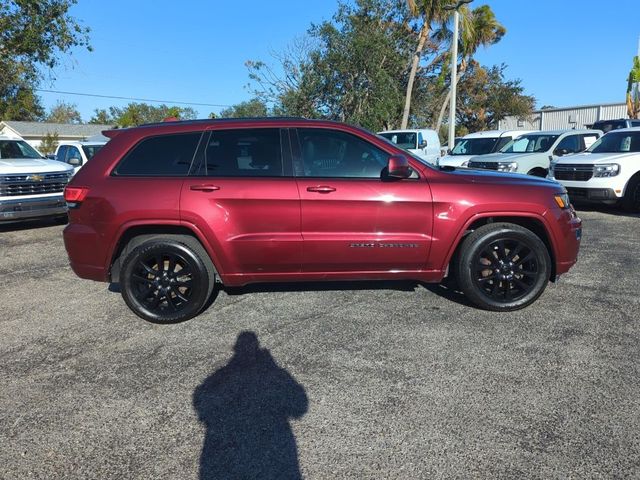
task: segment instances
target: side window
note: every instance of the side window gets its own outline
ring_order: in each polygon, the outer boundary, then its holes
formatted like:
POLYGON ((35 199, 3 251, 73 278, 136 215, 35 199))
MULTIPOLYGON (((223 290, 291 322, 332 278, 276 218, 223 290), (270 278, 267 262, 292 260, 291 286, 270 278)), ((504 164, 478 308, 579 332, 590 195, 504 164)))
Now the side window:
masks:
POLYGON ((578 135, 569 135, 562 139, 556 148, 554 152, 558 152, 563 149, 570 153, 575 153, 580 151, 581 147, 578 135))
POLYGON ((631 127, 640 127, 640 120, 632 120, 631 123, 631 127))
POLYGON ((115 174, 126 176, 186 176, 188 172, 202 132, 194 133, 172 134, 146 138, 131 149, 120 162, 115 170, 115 174))
POLYGON ((264 177, 283 176, 283 164, 280 137, 280 130, 276 128, 216 130, 211 132, 204 154, 204 169, 201 169, 201 173, 208 176, 231 177, 264 177))
POLYGON ((56 160, 67 163, 67 159, 66 157, 68 148, 65 144, 58 149, 57 157, 56 155, 56 160))
POLYGON ((500 150, 508 143, 512 140, 512 137, 508 136, 504 136, 506 137, 500 137, 496 145, 492 151, 496 152, 500 150))
POLYGON ((77 148, 73 146, 69 146, 68 148, 68 152, 66 156, 65 161, 68 163, 71 158, 77 158, 81 160, 82 160, 82 156, 77 148))
POLYGON ((300 128, 298 132, 305 177, 356 178, 380 178, 382 171, 386 166, 389 155, 373 145, 350 134, 342 132, 323 129, 310 129, 300 128))

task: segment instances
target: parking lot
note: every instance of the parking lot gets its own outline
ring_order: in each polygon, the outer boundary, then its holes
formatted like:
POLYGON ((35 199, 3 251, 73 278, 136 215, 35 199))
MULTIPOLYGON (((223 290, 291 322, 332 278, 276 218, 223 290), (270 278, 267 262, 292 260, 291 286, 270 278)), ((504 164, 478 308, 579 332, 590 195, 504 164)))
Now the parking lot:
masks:
POLYGON ((442 287, 403 282, 253 287, 220 293, 212 307, 197 319, 171 326, 151 325, 131 314, 114 287, 77 279, 68 266, 61 235, 63 227, 45 222, 28 226, 0 227, 0 293, 0 478, 198 478, 225 478, 296 478, 299 472, 306 478, 427 478, 440 477, 619 478, 640 476, 640 323, 640 218, 610 209, 580 211, 585 224, 579 264, 526 310, 499 315, 471 308, 461 296, 442 287))

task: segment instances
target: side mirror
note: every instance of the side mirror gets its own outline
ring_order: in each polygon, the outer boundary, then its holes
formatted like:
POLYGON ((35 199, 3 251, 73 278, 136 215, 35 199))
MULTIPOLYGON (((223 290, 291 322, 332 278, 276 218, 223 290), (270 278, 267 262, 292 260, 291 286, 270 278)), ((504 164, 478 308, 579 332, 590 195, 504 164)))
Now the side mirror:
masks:
POLYGON ((73 157, 69 159, 68 162, 71 166, 78 167, 82 165, 82 161, 80 158, 76 157, 73 157))
POLYGON ((428 142, 425 140, 422 141, 422 142, 418 144, 418 148, 426 148, 428 146, 428 142))
POLYGON ((563 148, 564 149, 557 149, 554 153, 559 156, 567 155, 569 152, 568 150, 563 148))
POLYGON ((401 155, 394 155, 388 158, 388 176, 395 178, 410 178, 411 172, 408 160, 405 156, 401 155))

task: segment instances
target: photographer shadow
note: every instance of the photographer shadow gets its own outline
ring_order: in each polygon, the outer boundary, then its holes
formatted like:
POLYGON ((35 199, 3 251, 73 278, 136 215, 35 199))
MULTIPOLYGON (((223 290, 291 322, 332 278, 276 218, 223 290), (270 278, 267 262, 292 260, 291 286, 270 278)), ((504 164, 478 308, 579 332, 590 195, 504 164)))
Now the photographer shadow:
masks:
POLYGON ((308 400, 304 388, 284 369, 277 364, 267 349, 261 348, 256 333, 244 331, 239 335, 234 347, 234 355, 228 363, 210 375, 193 393, 193 406, 206 430, 200 461, 200 479, 243 479, 250 478, 273 479, 301 479, 298 459, 296 441, 290 425, 290 419, 300 419, 308 410, 308 400))

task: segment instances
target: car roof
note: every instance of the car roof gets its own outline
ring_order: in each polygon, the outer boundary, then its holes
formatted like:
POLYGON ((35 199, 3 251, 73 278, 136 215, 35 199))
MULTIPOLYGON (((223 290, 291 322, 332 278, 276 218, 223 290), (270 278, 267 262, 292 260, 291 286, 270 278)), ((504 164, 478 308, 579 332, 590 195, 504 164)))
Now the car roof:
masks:
POLYGON ((611 130, 605 134, 613 133, 622 132, 640 132, 640 127, 626 127, 628 128, 617 129, 611 130))
POLYGON ((602 130, 592 129, 559 129, 557 130, 533 131, 529 134, 536 135, 561 135, 567 133, 578 133, 582 134, 587 133, 598 133, 602 134, 602 130))
POLYGON ((412 132, 427 132, 425 131, 434 132, 435 134, 435 130, 431 129, 425 129, 405 129, 385 130, 377 132, 378 134, 387 133, 393 133, 412 132))
POLYGON ((107 142, 95 141, 60 141, 59 143, 58 141, 58 146, 64 146, 62 145, 73 146, 82 146, 99 145, 103 145, 107 142))
POLYGON ((520 135, 533 132, 533 130, 487 130, 483 131, 471 133, 464 136, 463 139, 472 138, 479 138, 490 137, 490 138, 516 134, 520 135))

